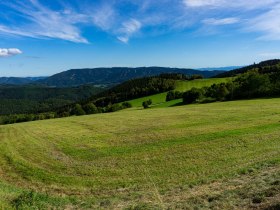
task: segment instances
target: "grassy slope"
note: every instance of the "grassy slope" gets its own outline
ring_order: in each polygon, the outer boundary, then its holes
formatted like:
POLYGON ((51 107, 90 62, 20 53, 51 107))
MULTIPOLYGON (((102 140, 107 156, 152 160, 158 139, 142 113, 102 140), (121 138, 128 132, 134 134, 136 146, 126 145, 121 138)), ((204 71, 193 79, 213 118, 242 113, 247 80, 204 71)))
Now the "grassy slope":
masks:
MULTIPOLYGON (((211 85, 216 83, 217 84, 224 82, 230 81, 232 79, 230 78, 212 78, 210 79, 202 79, 190 81, 178 81, 176 85, 176 90, 181 91, 185 91, 189 90, 194 87, 199 88, 201 88, 207 86, 211 86, 211 85)), ((132 105, 134 107, 142 107, 142 102, 147 100, 152 99, 154 107, 168 107, 173 105, 177 103, 179 101, 173 101, 165 104, 165 101, 167 93, 162 93, 158 94, 140 98, 129 101, 132 105)))
POLYGON ((277 205, 277 199, 280 195, 280 166, 280 125, 279 121, 280 111, 280 99, 240 101, 184 106, 160 109, 137 110, 98 115, 75 117, 18 124, 12 125, 0 126, 0 208, 5 209, 16 207, 29 209, 33 207, 46 208, 50 207, 63 208, 123 208, 127 207, 152 208, 178 208, 187 207, 228 209, 257 206, 277 205), (36 193, 32 193, 29 189, 33 189, 36 193))

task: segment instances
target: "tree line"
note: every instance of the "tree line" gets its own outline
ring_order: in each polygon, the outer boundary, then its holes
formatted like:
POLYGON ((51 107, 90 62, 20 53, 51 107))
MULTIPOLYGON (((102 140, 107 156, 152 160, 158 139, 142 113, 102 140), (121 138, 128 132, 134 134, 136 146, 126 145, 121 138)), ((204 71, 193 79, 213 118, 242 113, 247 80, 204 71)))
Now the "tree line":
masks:
MULTIPOLYGON (((35 113, 15 114, 2 116, 0 120, 0 124, 8 124, 22 122, 55 118, 92 114, 113 112, 132 107, 130 103, 126 101, 141 97, 155 94, 165 92, 171 90, 175 88, 175 80, 170 78, 177 77, 171 74, 166 76, 155 76, 136 79, 130 80, 94 96, 86 100, 77 103, 73 103, 65 105, 59 108, 54 109, 48 112, 39 113, 35 113)), ((146 106, 149 107, 150 103, 146 106)))
POLYGON ((198 88, 193 88, 190 90, 185 92, 171 91, 167 93, 166 101, 175 100, 173 99, 183 98, 183 102, 186 104, 197 103, 205 103, 217 101, 224 101, 244 99, 249 99, 265 97, 280 97, 280 72, 267 74, 262 74, 255 70, 250 71, 236 77, 232 82, 218 84, 214 84, 210 87, 198 88))
POLYGON ((69 104, 85 99, 104 90, 105 89, 100 88, 90 85, 86 85, 77 87, 59 88, 49 87, 38 85, 25 85, 21 86, 9 85, 0 85, 0 115, 21 114, 32 114, 53 111, 58 108, 63 106, 69 104))

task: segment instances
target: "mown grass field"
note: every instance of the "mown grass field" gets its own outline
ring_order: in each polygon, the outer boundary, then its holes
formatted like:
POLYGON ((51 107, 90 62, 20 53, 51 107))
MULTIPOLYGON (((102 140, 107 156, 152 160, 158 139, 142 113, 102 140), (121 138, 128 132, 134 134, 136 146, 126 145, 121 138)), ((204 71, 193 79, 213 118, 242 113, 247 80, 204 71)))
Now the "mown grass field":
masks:
MULTIPOLYGON (((177 81, 175 90, 183 92, 189 90, 194 87, 197 88, 208 87, 214 84, 218 84, 232 80, 232 78, 212 78, 208 79, 201 79, 189 81, 177 81)), ((142 102, 151 99, 153 102, 153 106, 154 108, 163 107, 169 107, 174 105, 178 102, 182 101, 183 100, 179 100, 165 103, 167 92, 164 93, 161 93, 150 96, 140 98, 129 101, 132 105, 134 107, 142 107, 142 102)))
POLYGON ((32 122, 19 124, 0 126, 0 209, 128 209, 194 209, 238 209, 279 207, 280 185, 280 99, 263 99, 260 100, 239 101, 143 110, 130 110, 113 113, 32 122))

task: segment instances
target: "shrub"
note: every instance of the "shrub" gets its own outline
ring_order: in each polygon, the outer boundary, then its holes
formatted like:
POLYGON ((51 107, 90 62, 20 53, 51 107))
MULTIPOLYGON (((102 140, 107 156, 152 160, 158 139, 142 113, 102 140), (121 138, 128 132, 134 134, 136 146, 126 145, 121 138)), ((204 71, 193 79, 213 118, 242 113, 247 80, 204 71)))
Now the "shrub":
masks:
POLYGON ((94 114, 98 113, 98 110, 96 106, 92 103, 89 103, 85 105, 84 104, 83 108, 87 115, 88 114, 94 114))
POLYGON ((145 109, 149 108, 152 103, 152 101, 150 98, 148 101, 144 101, 142 104, 143 108, 145 109))
POLYGON ((182 93, 178 91, 170 91, 167 93, 166 100, 167 101, 169 101, 177 99, 182 98, 182 93))
POLYGON ((73 115, 78 115, 76 116, 85 115, 86 114, 81 105, 80 104, 76 104, 74 108, 71 113, 73 115))
POLYGON ((190 104, 196 102, 200 99, 201 99, 203 95, 202 90, 203 89, 192 88, 192 89, 188 91, 183 94, 183 102, 187 104, 190 104))
POLYGON ((121 110, 123 108, 118 104, 112 104, 114 105, 110 105, 107 110, 109 112, 113 112, 121 110))
POLYGON ((131 108, 132 106, 132 104, 128 102, 123 102, 122 105, 123 108, 131 108))
POLYGON ((191 76, 190 79, 191 80, 199 79, 203 79, 203 76, 201 75, 195 74, 191 76))

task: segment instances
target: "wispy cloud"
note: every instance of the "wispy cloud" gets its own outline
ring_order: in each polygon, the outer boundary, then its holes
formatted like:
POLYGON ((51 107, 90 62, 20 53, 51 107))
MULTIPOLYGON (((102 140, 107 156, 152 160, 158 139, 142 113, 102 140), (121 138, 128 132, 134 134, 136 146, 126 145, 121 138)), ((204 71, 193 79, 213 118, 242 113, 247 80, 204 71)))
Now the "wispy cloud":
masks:
POLYGON ((0 48, 0 57, 8 57, 17 55, 22 54, 22 51, 16 48, 7 48, 9 49, 4 48, 0 48))
POLYGON ((185 5, 191 7, 198 7, 213 6, 218 7, 216 6, 220 6, 225 2, 222 0, 184 0, 185 5))
POLYGON ((122 28, 119 31, 119 32, 121 35, 117 37, 120 41, 124 43, 128 43, 130 37, 135 33, 140 30, 140 29, 142 25, 138 20, 134 19, 129 19, 131 20, 126 21, 122 24, 122 28))
POLYGON ((279 16, 280 12, 280 0, 262 0, 264 1, 246 0, 247 1, 241 0, 230 1, 224 0, 182 0, 185 5, 187 10, 190 9, 198 11, 200 10, 204 11, 200 18, 203 18, 201 22, 206 25, 213 26, 218 26, 225 25, 234 24, 238 25, 237 29, 244 32, 249 33, 255 33, 258 40, 280 40, 280 20, 279 16), (214 16, 217 14, 222 15, 232 14, 233 13, 238 14, 238 16, 229 18, 227 17, 218 18, 208 17, 209 15, 214 16))
POLYGON ((114 25, 118 18, 115 10, 113 7, 115 5, 107 3, 103 3, 103 4, 93 7, 86 8, 85 12, 89 18, 89 22, 91 22, 97 27, 104 31, 110 31, 114 26, 114 25))
POLYGON ((65 40, 73 42, 82 43, 86 43, 88 42, 86 38, 82 37, 79 27, 76 24, 85 22, 85 17, 72 11, 65 12, 65 10, 59 11, 55 11, 48 8, 42 5, 39 1, 35 0, 27 0, 26 2, 20 1, 4 3, 7 6, 11 8, 16 12, 17 16, 23 17, 23 18, 27 22, 23 25, 19 26, 12 26, 0 25, 0 33, 30 37, 35 38, 53 38, 65 40))
POLYGON ((115 37, 123 43, 128 43, 131 38, 152 35, 159 33, 179 32, 191 33, 190 31, 198 31, 206 27, 208 31, 212 31, 218 27, 223 34, 223 26, 232 25, 240 32, 259 34, 260 39, 265 40, 280 40, 280 0, 264 0, 260 1, 252 0, 237 0, 233 1, 223 0, 163 0, 159 1, 149 0, 112 0, 108 1, 98 0, 94 1, 81 0, 77 1, 75 6, 72 1, 62 0, 56 2, 56 7, 52 7, 43 0, 13 0, 9 1, 0 1, 0 6, 5 6, 7 10, 12 10, 12 12, 5 14, 0 19, 0 35, 19 36, 44 39, 58 39, 78 43, 88 43, 95 38, 83 32, 90 28, 96 28, 115 37))
POLYGON ((249 10, 274 5, 275 3, 279 3, 279 0, 264 0, 260 1, 252 0, 236 0, 232 1, 224 0, 182 0, 184 4, 188 7, 206 7, 209 9, 218 9, 222 7, 228 9, 239 8, 243 10, 249 10))
POLYGON ((262 14, 248 21, 248 31, 255 32, 261 32, 262 34, 259 38, 259 39, 266 40, 280 40, 280 20, 279 16, 280 12, 280 2, 277 6, 262 14))
POLYGON ((209 19, 205 19, 202 21, 204 24, 217 26, 220 25, 228 25, 237 23, 241 20, 238 18, 224 18, 220 19, 212 18, 207 18, 209 19))

